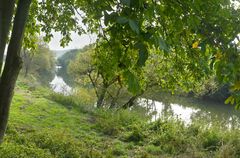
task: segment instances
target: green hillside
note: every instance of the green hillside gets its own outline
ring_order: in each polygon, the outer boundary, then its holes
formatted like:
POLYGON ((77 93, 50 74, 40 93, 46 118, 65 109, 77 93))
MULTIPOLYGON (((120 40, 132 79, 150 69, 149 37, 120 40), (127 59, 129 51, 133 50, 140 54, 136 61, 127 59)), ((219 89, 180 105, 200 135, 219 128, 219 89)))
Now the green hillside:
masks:
POLYGON ((207 122, 204 126, 199 124, 195 123, 188 127, 184 126, 182 122, 177 120, 163 118, 153 123, 149 123, 148 119, 144 115, 143 109, 136 108, 131 111, 127 110, 120 110, 116 112, 97 109, 80 104, 84 99, 71 96, 65 97, 59 94, 53 94, 47 89, 30 87, 23 82, 19 81, 16 90, 10 115, 10 119, 4 143, 0 146, 0 158, 30 158, 34 157, 39 158, 62 157, 60 158, 99 157, 193 157, 240 157, 240 150, 239 130, 223 130, 220 126, 216 127, 207 128, 207 122))

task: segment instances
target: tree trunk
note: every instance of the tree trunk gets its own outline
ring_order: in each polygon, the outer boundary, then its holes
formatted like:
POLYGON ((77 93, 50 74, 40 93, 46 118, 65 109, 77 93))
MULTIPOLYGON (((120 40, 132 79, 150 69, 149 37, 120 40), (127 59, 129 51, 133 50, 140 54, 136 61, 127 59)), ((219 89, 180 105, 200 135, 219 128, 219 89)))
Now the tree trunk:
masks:
POLYGON ((138 96, 134 96, 130 98, 128 102, 123 105, 122 108, 125 109, 132 107, 134 105, 134 101, 138 98, 138 96))
POLYGON ((11 22, 13 15, 15 0, 0 0, 0 73, 1 75, 4 59, 4 54, 7 41, 11 24, 11 22))
POLYGON ((108 86, 107 85, 103 85, 103 87, 99 94, 97 102, 97 108, 99 108, 103 106, 104 99, 107 91, 108 86))
POLYGON ((131 97, 128 102, 123 105, 122 108, 125 109, 129 108, 133 106, 135 101, 142 95, 143 95, 144 92, 142 90, 142 92, 136 95, 131 97))
MULTIPOLYGON (((7 125, 9 113, 10 106, 14 91, 15 84, 22 65, 22 61, 20 55, 21 46, 24 33, 25 24, 26 24, 30 6, 31 2, 31 0, 18 0, 17 11, 14 19, 14 23, 11 37, 8 48, 6 61, 2 76, 0 83, 0 142, 2 142, 7 125)), ((4 7, 8 8, 7 6, 4 7)))
POLYGON ((115 97, 112 97, 111 103, 109 108, 112 109, 116 107, 116 103, 119 96, 120 92, 122 88, 121 86, 117 91, 117 93, 115 97))

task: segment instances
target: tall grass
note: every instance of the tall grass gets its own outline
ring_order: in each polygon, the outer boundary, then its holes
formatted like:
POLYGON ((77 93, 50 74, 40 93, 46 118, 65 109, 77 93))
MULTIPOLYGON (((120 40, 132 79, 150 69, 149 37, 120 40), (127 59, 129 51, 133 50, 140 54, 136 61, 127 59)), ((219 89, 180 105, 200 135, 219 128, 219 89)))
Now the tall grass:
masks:
POLYGON ((92 92, 88 90, 81 88, 76 90, 71 94, 66 96, 66 95, 59 93, 54 93, 54 92, 49 95, 49 98, 52 100, 57 102, 58 103, 63 105, 69 109, 73 109, 73 108, 82 112, 86 112, 89 111, 94 108, 94 105, 96 101, 96 98, 90 93, 94 93, 92 92))

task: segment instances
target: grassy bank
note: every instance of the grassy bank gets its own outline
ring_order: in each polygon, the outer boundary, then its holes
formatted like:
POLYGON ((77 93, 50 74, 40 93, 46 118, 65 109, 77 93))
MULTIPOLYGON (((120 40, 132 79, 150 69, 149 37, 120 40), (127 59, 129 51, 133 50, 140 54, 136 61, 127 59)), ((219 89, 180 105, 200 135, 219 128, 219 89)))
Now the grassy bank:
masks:
POLYGON ((231 130, 221 129, 220 125, 209 128, 207 122, 199 124, 197 122, 187 127, 180 121, 165 117, 155 122, 149 123, 149 118, 146 117, 142 108, 136 108, 131 111, 127 110, 121 111, 110 111, 94 109, 86 99, 86 95, 64 97, 64 96, 53 94, 47 89, 32 88, 22 82, 18 82, 10 114, 10 121, 4 143, 0 147, 0 158, 30 158, 34 157, 38 158, 49 158, 53 157, 66 158, 91 157, 95 158, 104 157, 140 157, 144 158, 161 157, 216 157, 223 158, 240 157, 240 145, 239 130, 231 130))

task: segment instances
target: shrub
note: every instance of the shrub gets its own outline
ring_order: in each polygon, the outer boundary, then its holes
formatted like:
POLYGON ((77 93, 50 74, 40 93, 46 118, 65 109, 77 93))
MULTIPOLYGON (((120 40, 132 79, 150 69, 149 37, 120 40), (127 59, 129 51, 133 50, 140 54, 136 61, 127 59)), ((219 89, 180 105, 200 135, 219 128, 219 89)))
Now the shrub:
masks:
POLYGON ((42 149, 34 147, 29 147, 24 145, 20 145, 18 144, 5 142, 5 143, 0 146, 0 157, 3 158, 47 158, 53 158, 54 156, 46 149, 42 149))
POLYGON ((134 112, 129 111, 131 110, 125 110, 113 111, 109 110, 97 109, 94 114, 97 118, 96 121, 95 128, 100 131, 104 133, 104 134, 111 135, 113 136, 118 134, 123 131, 127 130, 131 130, 134 124, 140 124, 144 122, 144 118, 142 118, 137 114, 134 112))
POLYGON ((149 153, 155 155, 160 155, 162 152, 161 148, 159 146, 149 145, 145 147, 145 150, 149 153))
POLYGON ((203 136, 203 148, 209 151, 214 151, 218 149, 221 144, 221 136, 215 131, 205 131, 207 132, 203 133, 202 138, 203 136))
POLYGON ((114 144, 112 150, 112 154, 116 156, 119 156, 127 154, 126 153, 124 146, 121 142, 118 142, 114 144))
POLYGON ((135 125, 131 132, 129 134, 126 138, 127 143, 128 142, 132 142, 139 143, 139 142, 144 140, 145 136, 142 129, 141 130, 140 126, 137 126, 135 125))
POLYGON ((116 135, 122 130, 122 126, 119 124, 119 120, 117 118, 118 113, 114 114, 113 113, 109 113, 109 111, 105 111, 102 109, 98 109, 97 111, 99 112, 95 113, 95 117, 97 117, 95 126, 93 127, 96 129, 107 135, 111 135, 112 136, 116 135))
POLYGON ((49 132, 45 131, 46 132, 35 133, 30 137, 31 141, 33 141, 36 145, 39 148, 44 149, 48 149, 51 153, 51 154, 55 156, 64 158, 66 157, 77 158, 81 155, 85 153, 84 148, 85 144, 83 144, 79 141, 76 140, 70 136, 66 135, 67 134, 56 132, 58 131, 53 131, 49 132))
POLYGON ((236 154, 238 153, 235 151, 237 151, 236 147, 232 144, 228 143, 228 144, 221 146, 218 150, 215 155, 216 158, 233 158, 238 157, 240 156, 236 154))

